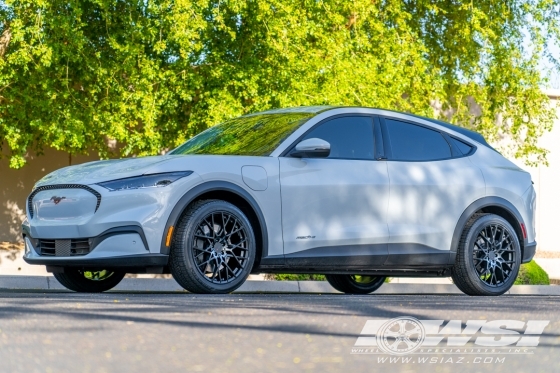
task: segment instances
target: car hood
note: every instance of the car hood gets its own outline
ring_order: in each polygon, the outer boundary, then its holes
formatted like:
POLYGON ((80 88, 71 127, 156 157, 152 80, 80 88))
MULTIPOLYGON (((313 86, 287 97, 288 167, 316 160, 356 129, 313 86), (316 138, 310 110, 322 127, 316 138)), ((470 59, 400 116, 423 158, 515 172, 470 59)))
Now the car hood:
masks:
MULTIPOLYGON (((35 186, 40 186, 56 184, 70 184, 74 183, 85 184, 92 184, 110 180, 123 178, 158 172, 158 165, 168 161, 174 156, 151 156, 149 157, 143 157, 90 162, 79 165, 66 167, 53 172, 47 175, 38 181, 35 186)), ((161 172, 166 172, 166 170, 162 170, 161 172)))

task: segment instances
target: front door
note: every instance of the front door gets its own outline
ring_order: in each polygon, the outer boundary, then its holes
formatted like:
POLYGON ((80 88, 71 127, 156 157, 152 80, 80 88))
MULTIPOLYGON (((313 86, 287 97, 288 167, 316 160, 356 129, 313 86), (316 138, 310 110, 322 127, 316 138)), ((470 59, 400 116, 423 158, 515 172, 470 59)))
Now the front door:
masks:
POLYGON ((389 196, 389 182, 386 162, 375 160, 374 134, 375 130, 372 116, 354 116, 337 117, 318 124, 300 140, 319 138, 330 143, 331 152, 328 158, 296 158, 288 156, 280 158, 280 179, 281 185, 284 252, 287 264, 296 266, 329 267, 340 265, 360 267, 369 267, 383 264, 387 257, 387 243, 389 235, 386 219, 389 196))

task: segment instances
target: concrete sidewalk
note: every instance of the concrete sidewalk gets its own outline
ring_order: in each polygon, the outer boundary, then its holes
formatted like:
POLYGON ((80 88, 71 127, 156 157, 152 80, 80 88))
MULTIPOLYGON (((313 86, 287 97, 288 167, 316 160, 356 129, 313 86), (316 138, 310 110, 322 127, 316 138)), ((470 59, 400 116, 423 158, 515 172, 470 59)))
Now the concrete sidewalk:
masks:
MULTIPOLYGON (((235 293, 309 293, 324 294, 339 293, 326 282, 321 281, 247 281, 235 293)), ((53 276, 0 276, 0 290, 14 290, 67 291, 53 276)), ((125 278, 120 284, 111 291, 124 292, 187 292, 172 279, 125 278)), ((422 284, 386 283, 374 294, 425 294, 458 295, 462 294, 453 284, 422 284)), ((535 286, 523 285, 514 287, 506 294, 511 295, 541 295, 560 296, 560 286, 535 286)))

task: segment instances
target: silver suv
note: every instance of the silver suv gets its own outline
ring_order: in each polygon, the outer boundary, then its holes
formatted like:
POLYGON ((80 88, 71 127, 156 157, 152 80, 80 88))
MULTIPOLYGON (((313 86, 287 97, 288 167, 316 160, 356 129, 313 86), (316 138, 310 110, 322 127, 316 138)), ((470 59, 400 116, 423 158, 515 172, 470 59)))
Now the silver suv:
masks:
POLYGON ((193 293, 226 293, 237 289, 252 273, 323 273, 334 288, 346 293, 370 293, 382 285, 386 277, 451 276, 461 291, 471 295, 501 295, 515 282, 521 263, 531 260, 536 250, 534 223, 535 194, 529 174, 500 155, 477 133, 439 121, 386 110, 349 107, 300 107, 246 115, 212 127, 163 156, 100 161, 60 169, 39 180, 28 199, 27 218, 22 227, 26 245, 25 260, 31 264, 45 265, 66 288, 87 292, 104 291, 116 286, 126 273, 171 273, 181 286, 193 293))

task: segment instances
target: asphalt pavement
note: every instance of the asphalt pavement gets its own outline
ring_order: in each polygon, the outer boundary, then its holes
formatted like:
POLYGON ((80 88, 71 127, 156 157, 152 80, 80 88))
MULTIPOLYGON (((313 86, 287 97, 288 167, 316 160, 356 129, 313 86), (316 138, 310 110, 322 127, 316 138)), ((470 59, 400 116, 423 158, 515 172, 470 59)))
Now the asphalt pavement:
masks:
MULTIPOLYGON (((560 337, 559 296, 505 296, 492 298, 470 297, 462 295, 380 295, 352 296, 337 294, 238 294, 215 296, 180 293, 128 293, 80 294, 64 292, 18 291, 2 290, 0 296, 0 372, 238 372, 369 372, 380 371, 403 372, 560 372, 560 337), (479 324, 496 320, 515 320, 513 326, 518 328, 530 320, 549 320, 541 336, 536 332, 538 346, 529 348, 509 347, 489 348, 474 344, 476 335, 463 347, 450 350, 445 339, 434 348, 403 355, 394 355, 370 348, 357 348, 355 344, 368 320, 392 319, 404 316, 427 320, 461 320, 463 328, 475 319, 479 324)), ((454 333, 449 327, 439 334, 454 333)), ((467 335, 467 329, 463 329, 461 336, 467 335)), ((514 341, 520 337, 513 332, 514 341)), ((519 333, 530 334, 528 329, 519 333)))

